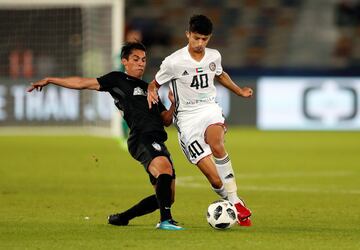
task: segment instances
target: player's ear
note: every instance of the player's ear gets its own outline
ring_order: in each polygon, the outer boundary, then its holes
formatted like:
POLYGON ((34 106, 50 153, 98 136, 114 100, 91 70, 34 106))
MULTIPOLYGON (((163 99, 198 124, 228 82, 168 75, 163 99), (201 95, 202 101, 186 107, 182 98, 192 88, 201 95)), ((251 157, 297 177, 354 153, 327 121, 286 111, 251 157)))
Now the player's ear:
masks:
POLYGON ((122 64, 125 65, 127 64, 128 60, 126 58, 122 58, 121 61, 122 64))
POLYGON ((185 32, 187 38, 189 39, 190 37, 190 32, 188 31, 185 32))

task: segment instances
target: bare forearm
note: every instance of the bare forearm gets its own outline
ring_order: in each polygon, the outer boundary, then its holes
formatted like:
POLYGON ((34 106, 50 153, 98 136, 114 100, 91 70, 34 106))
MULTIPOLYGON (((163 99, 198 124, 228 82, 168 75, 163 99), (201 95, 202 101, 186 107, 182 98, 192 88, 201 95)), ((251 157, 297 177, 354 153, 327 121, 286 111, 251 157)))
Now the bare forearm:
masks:
POLYGON ((242 90, 239 86, 234 83, 230 77, 226 72, 223 72, 221 75, 216 77, 217 81, 222 85, 228 89, 230 90, 237 95, 241 96, 242 90))
POLYGON ((72 77, 61 78, 53 77, 49 77, 47 78, 46 78, 48 83, 49 83, 63 87, 73 89, 92 89, 92 78, 72 77))
POLYGON ((160 86, 155 80, 152 80, 148 86, 148 91, 154 91, 158 92, 156 91, 160 88, 161 84, 160 86))
POLYGON ((249 98, 247 97, 252 97, 253 93, 253 91, 252 89, 248 87, 244 87, 242 88, 235 84, 230 77, 226 72, 223 72, 222 74, 216 77, 219 83, 225 87, 230 90, 234 93, 239 96, 249 98))
POLYGON ((164 111, 162 112, 161 115, 163 123, 163 125, 167 127, 171 125, 172 123, 173 115, 173 111, 174 113, 175 108, 174 104, 172 104, 169 109, 170 110, 164 111))
POLYGON ((98 90, 100 89, 100 85, 97 80, 96 78, 92 78, 70 77, 62 78, 52 77, 48 77, 40 80, 36 82, 31 83, 31 86, 26 91, 31 92, 36 89, 36 90, 40 91, 46 86, 49 84, 53 84, 59 86, 72 89, 83 89, 98 90))

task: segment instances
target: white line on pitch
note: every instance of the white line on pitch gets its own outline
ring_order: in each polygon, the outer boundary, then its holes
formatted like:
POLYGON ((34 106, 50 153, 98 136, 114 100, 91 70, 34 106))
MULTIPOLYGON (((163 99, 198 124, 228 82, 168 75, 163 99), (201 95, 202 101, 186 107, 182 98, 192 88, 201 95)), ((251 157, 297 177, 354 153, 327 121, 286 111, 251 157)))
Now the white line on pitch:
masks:
MULTIPOLYGON (((297 188, 281 186, 270 187, 258 186, 241 185, 237 188, 241 190, 258 191, 283 192, 288 192, 311 193, 331 193, 354 194, 360 194, 360 190, 354 189, 356 190, 347 190, 314 188, 297 188)), ((210 184, 204 184, 204 176, 186 176, 184 177, 177 177, 176 181, 176 185, 189 188, 210 188, 210 184)), ((339 176, 337 175, 328 173, 323 175, 314 175, 317 176, 339 176)), ((315 176, 310 174, 309 174, 304 176, 315 176)), ((347 176, 348 174, 345 175, 344 171, 343 176, 347 176)))

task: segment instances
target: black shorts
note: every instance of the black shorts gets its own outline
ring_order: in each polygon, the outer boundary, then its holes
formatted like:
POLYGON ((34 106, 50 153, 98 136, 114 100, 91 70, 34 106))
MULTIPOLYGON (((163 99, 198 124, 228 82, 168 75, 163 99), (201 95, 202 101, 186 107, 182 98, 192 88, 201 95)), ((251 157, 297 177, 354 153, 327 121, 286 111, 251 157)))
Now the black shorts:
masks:
POLYGON ((159 156, 164 156, 168 158, 172 166, 173 170, 173 179, 175 179, 175 172, 170 154, 163 140, 163 136, 157 133, 151 134, 143 134, 137 137, 133 136, 129 137, 128 142, 128 149, 132 157, 138 161, 142 164, 149 175, 150 180, 151 184, 156 185, 156 178, 148 171, 148 167, 153 159, 159 156))

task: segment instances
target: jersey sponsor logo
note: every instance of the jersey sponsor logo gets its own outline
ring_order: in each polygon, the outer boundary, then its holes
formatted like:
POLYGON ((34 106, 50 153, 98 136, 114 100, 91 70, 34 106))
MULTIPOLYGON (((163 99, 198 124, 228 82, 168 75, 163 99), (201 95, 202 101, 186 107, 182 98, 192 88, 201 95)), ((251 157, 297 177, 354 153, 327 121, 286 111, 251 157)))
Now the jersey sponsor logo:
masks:
POLYGON ((203 72, 203 68, 202 67, 198 67, 197 69, 196 67, 196 73, 200 73, 203 72))
POLYGON ((207 103, 214 103, 215 101, 215 97, 207 97, 209 98, 198 99, 190 100, 185 102, 187 106, 188 105, 202 104, 207 103))
POLYGON ((135 89, 134 87, 133 95, 138 95, 147 96, 146 91, 145 91, 141 88, 140 87, 136 87, 135 89))
POLYGON ((156 143, 158 142, 153 142, 152 145, 155 150, 160 151, 161 151, 161 148, 160 144, 156 143))
POLYGON ((209 65, 209 69, 212 71, 215 71, 216 67, 216 64, 213 62, 212 61, 209 65))
POLYGON ((182 75, 183 76, 189 75, 189 73, 185 70, 182 75))

